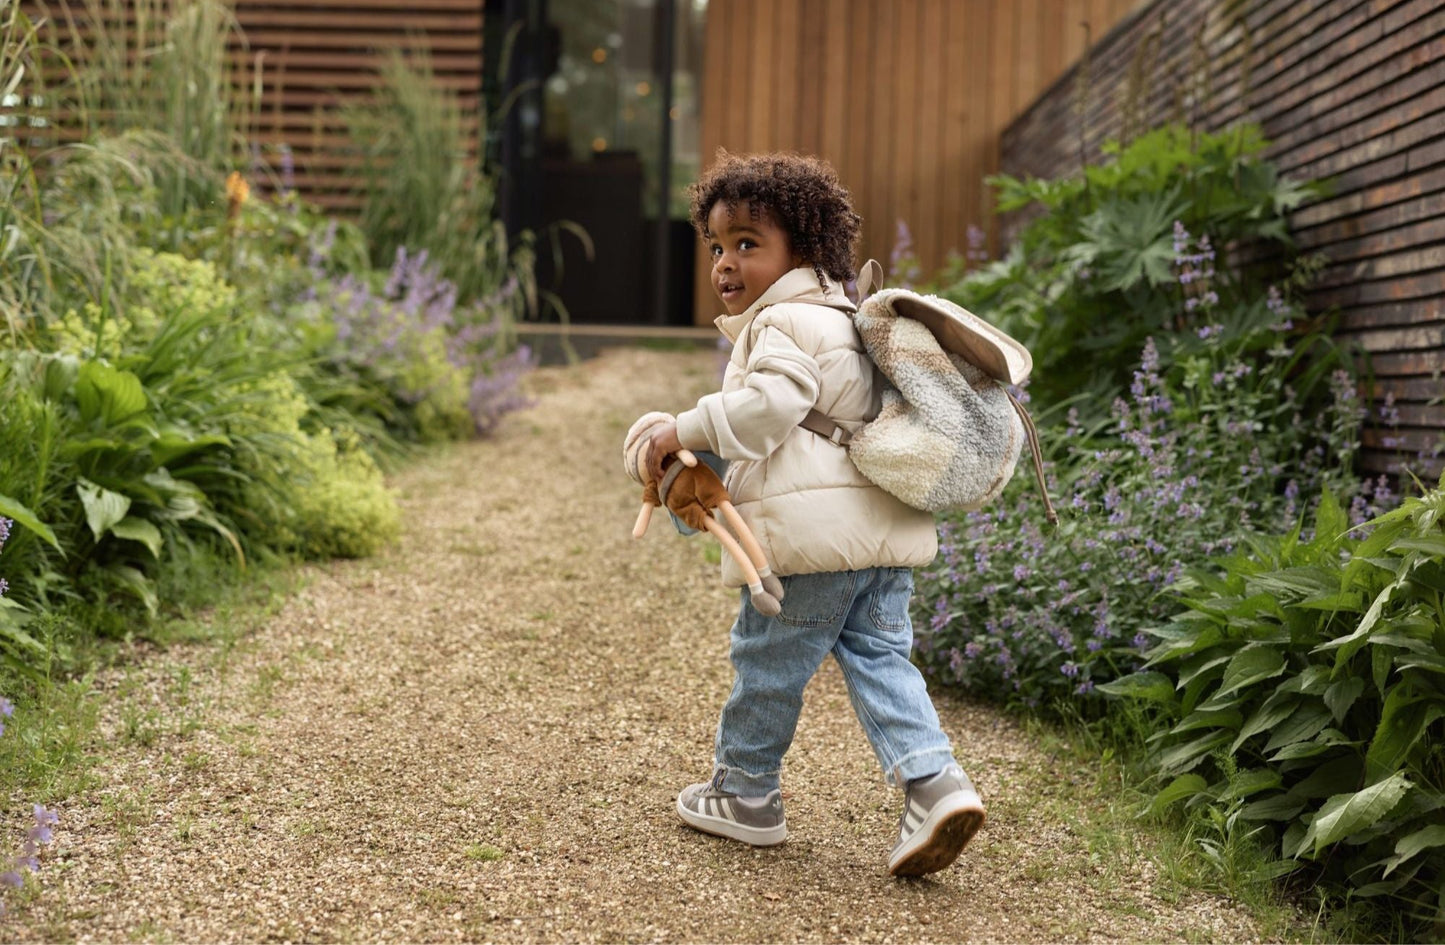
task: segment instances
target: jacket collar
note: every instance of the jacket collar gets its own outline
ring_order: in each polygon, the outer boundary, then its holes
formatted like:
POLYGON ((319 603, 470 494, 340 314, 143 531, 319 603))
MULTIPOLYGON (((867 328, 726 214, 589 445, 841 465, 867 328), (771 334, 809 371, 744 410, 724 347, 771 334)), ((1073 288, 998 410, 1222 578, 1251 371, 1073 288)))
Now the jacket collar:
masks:
POLYGON ((715 319, 715 325, 729 341, 735 343, 759 311, 768 306, 782 302, 805 302, 824 305, 848 312, 856 311, 856 307, 847 297, 842 286, 830 279, 824 285, 820 285, 818 277, 812 267, 800 267, 792 270, 777 279, 768 289, 743 312, 737 315, 722 315, 715 319))

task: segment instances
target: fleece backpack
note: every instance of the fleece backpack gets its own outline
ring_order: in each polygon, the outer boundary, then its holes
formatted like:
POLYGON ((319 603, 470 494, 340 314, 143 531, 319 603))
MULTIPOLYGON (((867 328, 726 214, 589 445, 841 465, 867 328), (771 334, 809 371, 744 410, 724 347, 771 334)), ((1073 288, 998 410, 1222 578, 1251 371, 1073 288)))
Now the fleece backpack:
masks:
POLYGON ((885 289, 867 296, 869 285, 882 273, 876 262, 870 261, 860 275, 860 295, 866 296, 853 319, 866 351, 886 379, 879 416, 852 434, 814 409, 801 426, 846 447, 851 460, 865 477, 915 509, 934 512, 977 509, 998 496, 1010 479, 1027 440, 1049 522, 1058 523, 1047 493, 1036 431, 1027 411, 1006 386, 1021 383, 1031 371, 1033 361, 1026 347, 951 301, 902 289, 885 289))

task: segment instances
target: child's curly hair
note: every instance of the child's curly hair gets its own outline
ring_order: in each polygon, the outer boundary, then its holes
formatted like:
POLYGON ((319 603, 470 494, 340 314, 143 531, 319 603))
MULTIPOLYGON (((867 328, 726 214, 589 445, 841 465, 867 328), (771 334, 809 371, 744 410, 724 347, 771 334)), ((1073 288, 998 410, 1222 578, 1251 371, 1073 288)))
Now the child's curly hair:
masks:
POLYGON ((747 201, 754 216, 766 211, 787 235, 793 252, 840 283, 855 279, 853 248, 860 234, 861 217, 854 211, 848 191, 841 184, 832 166, 818 158, 789 153, 735 155, 719 148, 716 161, 689 190, 691 220, 700 236, 707 237, 707 218, 714 205, 721 200, 733 213, 739 203, 747 201))

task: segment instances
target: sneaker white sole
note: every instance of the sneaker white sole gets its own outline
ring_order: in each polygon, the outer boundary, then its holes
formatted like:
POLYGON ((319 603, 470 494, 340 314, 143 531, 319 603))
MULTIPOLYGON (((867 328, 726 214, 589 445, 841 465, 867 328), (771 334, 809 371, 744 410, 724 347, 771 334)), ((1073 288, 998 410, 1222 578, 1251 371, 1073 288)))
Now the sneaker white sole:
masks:
POLYGON ((739 841, 754 846, 771 846, 783 843, 787 836, 787 830, 785 821, 772 828, 757 828, 738 823, 732 820, 696 812, 685 806, 680 795, 676 804, 679 817, 689 825, 703 832, 739 841))
POLYGON ((985 810, 977 793, 972 791, 958 791, 938 801, 911 837, 894 851, 889 860, 889 874, 895 876, 919 876, 941 871, 952 864, 985 821, 985 810))

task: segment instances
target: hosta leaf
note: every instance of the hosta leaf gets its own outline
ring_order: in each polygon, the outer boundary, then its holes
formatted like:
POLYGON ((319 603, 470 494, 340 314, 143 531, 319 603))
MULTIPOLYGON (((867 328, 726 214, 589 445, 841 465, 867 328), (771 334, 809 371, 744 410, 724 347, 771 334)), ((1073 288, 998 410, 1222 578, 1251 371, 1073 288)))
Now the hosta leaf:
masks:
POLYGON ((1256 575, 1247 579, 1246 583, 1252 591, 1268 594, 1275 598, 1294 599, 1340 592, 1339 577, 1319 567, 1297 567, 1256 575))
POLYGON ((1278 724, 1293 715, 1301 703, 1299 698, 1276 693, 1244 723, 1230 748, 1231 753, 1236 752, 1243 743, 1253 736, 1272 729, 1278 724))
POLYGON ((1351 633, 1315 647, 1314 653, 1338 647, 1335 665, 1337 672, 1366 643, 1393 598, 1407 582, 1409 570, 1406 570, 1377 594, 1355 630, 1351 633))
POLYGON ((1435 558, 1445 558, 1445 537, 1433 536, 1415 536, 1402 538, 1394 543, 1392 550, 1418 551, 1435 558))
POLYGON ((1262 646, 1251 646, 1240 651, 1231 659, 1225 670, 1218 695, 1222 696, 1240 689, 1280 675, 1285 670, 1285 658, 1282 652, 1272 647, 1262 646))
POLYGON ((1365 681, 1358 677, 1346 677, 1333 682, 1325 691, 1323 698, 1333 717, 1336 724, 1342 724, 1346 714, 1355 701, 1364 691, 1365 681))
POLYGON ((1295 713, 1274 727, 1273 733, 1263 749, 1266 753, 1300 742, 1314 738, 1331 720, 1331 715, 1323 706, 1316 704, 1301 705, 1295 713))
POLYGON ((150 521, 133 516, 127 516, 112 527, 111 532, 118 537, 139 542, 146 546, 155 558, 159 559, 163 540, 162 536, 158 528, 150 521))
POLYGON ((1313 664, 1308 666, 1297 675, 1285 682, 1280 684, 1278 691, 1282 693, 1299 693, 1309 695, 1322 695, 1329 685, 1331 673, 1328 668, 1317 664, 1313 664))
POLYGON ((147 405, 146 395, 138 377, 129 371, 118 370, 100 362, 89 361, 81 366, 75 383, 74 392, 83 418, 90 421, 100 417, 109 425, 115 425, 143 411, 147 405))
POLYGON ((1383 696, 1386 692, 1386 688, 1389 675, 1393 668, 1396 652, 1388 647, 1383 646, 1371 648, 1372 677, 1377 691, 1383 696))
POLYGON ((1189 661, 1180 667, 1177 688, 1183 689, 1193 682, 1214 670, 1219 669, 1229 662, 1231 657, 1228 653, 1219 655, 1211 654, 1204 654, 1195 659, 1189 661))
POLYGON ((1343 733, 1336 729, 1326 728, 1311 741, 1299 742, 1286 746, 1269 758, 1274 763, 1317 757, 1339 746, 1357 746, 1359 742, 1350 739, 1343 733))
POLYGON ((1389 778, 1355 793, 1335 795, 1327 800, 1311 822, 1301 848, 1312 847, 1312 857, 1317 858, 1323 850, 1355 833, 1371 826, 1388 814, 1404 796, 1411 786, 1403 772, 1398 772, 1389 778))
POLYGON ((1159 672, 1141 672, 1131 674, 1098 686, 1100 691, 1120 697, 1157 702, 1171 702, 1174 698, 1174 686, 1169 677, 1159 672))
POLYGON ((1175 735, 1206 728, 1237 730, 1243 719, 1241 713, 1232 709, 1208 709, 1200 707, 1189 714, 1170 730, 1170 734, 1175 735))
POLYGON ((1272 768, 1259 768, 1239 772, 1231 778, 1227 787, 1221 794, 1221 800, 1247 797, 1265 790, 1270 790, 1280 787, 1283 781, 1280 772, 1272 768))
POLYGON ((1445 825, 1436 824, 1425 827, 1401 838, 1396 844, 1394 856, 1389 859, 1381 877, 1388 877, 1398 866, 1426 849, 1445 846, 1445 825))
POLYGON ((86 514, 87 521, 96 541, 100 540, 105 534, 125 517, 132 502, 128 497, 101 487, 81 477, 76 486, 86 514))
POLYGON ((1436 560, 1421 563, 1411 574, 1411 581, 1427 589, 1445 594, 1445 561, 1436 560))
POLYGON ((1294 603, 1292 607, 1302 609, 1352 613, 1360 613, 1365 609, 1364 597, 1360 592, 1351 590, 1327 594, 1305 599, 1294 603))
POLYGON ((118 583, 137 597, 145 606, 148 612, 153 616, 157 613, 159 601, 153 583, 137 569, 128 566, 112 564, 105 569, 106 573, 113 577, 118 583))
POLYGON ((232 441, 227 436, 219 434, 197 435, 189 435, 175 429, 169 429, 160 433, 157 439, 150 446, 152 461, 156 466, 166 466, 179 457, 199 449, 215 445, 230 445, 232 441))
POLYGON ((1304 799, 1286 793, 1277 795, 1244 805, 1240 810, 1239 815, 1241 819, 1253 821, 1284 821, 1291 820, 1303 810, 1306 804, 1304 799))
POLYGON ((1387 694, 1381 716, 1366 754, 1366 783, 1373 783, 1397 771, 1415 747, 1421 744, 1427 727, 1445 713, 1445 708, 1408 692, 1405 686, 1397 685, 1387 694))
POLYGON ((1187 772, 1214 750, 1228 741, 1230 736, 1228 732, 1214 732, 1192 741, 1169 749, 1160 754, 1157 765, 1161 773, 1166 775, 1187 772))
POLYGON ((1359 789, 1363 784, 1363 761, 1356 752, 1350 752, 1316 766, 1310 774, 1290 788, 1290 794, 1305 799, 1323 798, 1359 789))
POLYGON ((0 495, 0 517, 8 518, 35 534, 57 550, 62 550, 52 530, 47 526, 23 504, 5 495, 0 495))
POLYGON ((1186 630, 1162 630, 1158 632, 1161 642, 1149 651, 1147 665, 1151 666, 1177 659, 1207 650, 1220 642, 1223 638, 1222 630, 1215 626, 1206 626, 1202 628, 1190 627, 1186 630))
POLYGON ((1150 813, 1157 813, 1180 801, 1193 797, 1207 788, 1207 780, 1199 774, 1184 774, 1177 778, 1157 794, 1150 802, 1149 809, 1150 813))

